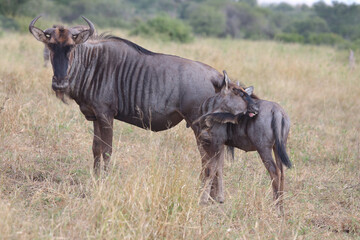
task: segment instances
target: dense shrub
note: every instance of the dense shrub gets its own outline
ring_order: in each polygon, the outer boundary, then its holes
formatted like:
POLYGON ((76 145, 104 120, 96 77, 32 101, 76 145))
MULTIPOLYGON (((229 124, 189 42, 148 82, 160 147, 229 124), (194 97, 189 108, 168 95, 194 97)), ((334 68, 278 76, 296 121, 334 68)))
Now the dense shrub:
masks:
POLYGON ((315 18, 309 18, 304 20, 298 21, 293 22, 287 26, 284 30, 285 32, 290 33, 297 33, 306 37, 311 33, 313 32, 322 33, 326 33, 330 31, 328 26, 326 22, 322 19, 318 17, 313 17, 315 18))
POLYGON ((44 25, 43 29, 57 23, 69 25, 85 24, 80 16, 84 16, 91 20, 97 28, 133 28, 133 34, 140 34, 148 36, 153 36, 166 40, 185 42, 192 40, 191 34, 215 37, 227 37, 249 39, 273 39, 288 42, 335 45, 347 46, 360 39, 360 4, 347 4, 334 1, 330 6, 321 0, 312 6, 302 5, 293 6, 285 3, 262 6, 258 5, 256 0, 117 0, 0 0, 0 28, 4 30, 27 32, 27 25, 34 17, 42 13, 43 17, 37 22, 37 26, 44 25), (153 18, 159 15, 163 17, 153 18), (165 17, 161 14, 172 17, 165 17))
POLYGON ((332 33, 310 33, 307 40, 307 43, 311 44, 320 45, 332 45, 332 46, 340 44, 344 42, 344 39, 340 36, 336 34, 332 33))
POLYGON ((198 5, 194 7, 189 7, 187 11, 188 21, 191 26, 196 34, 206 36, 216 36, 216 37, 224 35, 226 28, 226 21, 225 16, 222 11, 213 7, 205 5, 198 5))
POLYGON ((10 30, 19 30, 19 26, 17 22, 12 18, 10 18, 0 15, 0 28, 10 30))
POLYGON ((142 22, 133 30, 131 32, 132 35, 142 35, 154 37, 166 41, 175 41, 184 43, 192 41, 193 38, 191 32, 191 28, 185 24, 181 21, 170 17, 165 15, 159 16, 149 20, 146 22, 142 22))
POLYGON ((271 39, 274 37, 276 29, 275 28, 275 24, 271 23, 270 19, 270 15, 268 10, 259 8, 252 7, 249 5, 241 2, 239 3, 232 3, 227 5, 225 9, 226 19, 226 35, 236 38, 259 39, 271 39))
POLYGON ((304 43, 305 37, 301 35, 296 33, 280 33, 275 36, 275 40, 284 42, 289 43, 304 43))

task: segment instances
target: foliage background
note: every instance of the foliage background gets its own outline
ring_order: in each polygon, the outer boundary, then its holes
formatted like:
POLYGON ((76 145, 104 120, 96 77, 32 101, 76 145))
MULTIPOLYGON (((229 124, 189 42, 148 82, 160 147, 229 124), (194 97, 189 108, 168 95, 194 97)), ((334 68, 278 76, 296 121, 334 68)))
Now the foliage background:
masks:
POLYGON ((360 5, 356 4, 349 5, 334 1, 331 6, 319 1, 312 6, 302 5, 293 6, 285 3, 259 6, 255 0, 131 0, 15 0, 0 0, 0 28, 26 32, 29 20, 42 13, 48 21, 58 21, 70 24, 79 23, 79 16, 84 15, 90 19, 99 27, 103 28, 110 27, 130 29, 135 34, 140 34, 160 38, 164 40, 172 40, 180 42, 188 42, 192 40, 192 35, 218 37, 223 38, 227 37, 258 40, 263 39, 309 44, 337 46, 343 48, 357 49, 360 42, 360 5))

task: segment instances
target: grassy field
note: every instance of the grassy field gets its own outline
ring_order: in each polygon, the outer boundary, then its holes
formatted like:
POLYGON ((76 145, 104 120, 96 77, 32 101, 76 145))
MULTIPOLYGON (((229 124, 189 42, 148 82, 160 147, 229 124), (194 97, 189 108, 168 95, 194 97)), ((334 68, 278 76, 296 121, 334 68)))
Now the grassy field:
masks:
POLYGON ((229 40, 199 39, 190 44, 163 43, 139 38, 130 38, 124 33, 116 33, 154 51, 173 54, 207 63, 220 71, 226 69, 230 78, 255 87, 255 93, 264 99, 279 102, 290 115, 291 127, 288 149, 294 167, 286 172, 285 217, 278 217, 274 209, 270 179, 257 153, 235 150, 236 161, 225 165, 225 178, 226 200, 224 204, 198 205, 200 186, 200 158, 192 131, 182 123, 170 130, 158 133, 143 130, 121 122, 115 122, 114 145, 111 173, 97 180, 92 176, 92 123, 86 121, 74 101, 66 105, 56 98, 51 88, 52 69, 42 67, 42 45, 30 35, 5 34, 0 39, 0 239, 356 239, 360 238, 360 65, 350 72, 347 58, 348 54, 331 48, 282 44, 270 42, 254 42, 229 40))

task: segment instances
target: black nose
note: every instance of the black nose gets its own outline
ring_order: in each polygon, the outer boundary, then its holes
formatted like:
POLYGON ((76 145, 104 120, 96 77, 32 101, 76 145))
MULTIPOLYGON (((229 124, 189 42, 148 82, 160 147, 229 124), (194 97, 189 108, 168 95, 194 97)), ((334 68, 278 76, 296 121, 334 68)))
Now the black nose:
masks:
POLYGON ((68 78, 64 77, 66 78, 59 78, 55 76, 53 76, 52 83, 52 89, 55 91, 63 91, 67 89, 69 85, 69 83, 68 78))

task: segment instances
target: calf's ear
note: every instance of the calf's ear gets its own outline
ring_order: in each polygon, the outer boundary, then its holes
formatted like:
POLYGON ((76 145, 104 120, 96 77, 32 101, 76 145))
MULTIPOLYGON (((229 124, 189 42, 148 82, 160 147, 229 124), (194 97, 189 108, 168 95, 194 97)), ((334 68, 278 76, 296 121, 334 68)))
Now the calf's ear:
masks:
POLYGON ((250 96, 253 94, 254 88, 255 87, 252 86, 248 87, 244 89, 246 93, 250 96))

